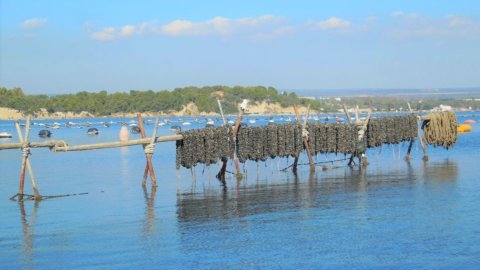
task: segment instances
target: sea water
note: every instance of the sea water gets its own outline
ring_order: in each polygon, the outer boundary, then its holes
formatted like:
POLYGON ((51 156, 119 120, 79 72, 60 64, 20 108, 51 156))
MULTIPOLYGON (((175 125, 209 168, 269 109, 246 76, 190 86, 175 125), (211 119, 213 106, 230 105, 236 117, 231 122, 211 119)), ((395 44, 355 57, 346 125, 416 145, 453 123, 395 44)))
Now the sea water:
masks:
MULTIPOLYGON (((292 163, 293 159, 277 159, 259 163, 249 162, 241 168, 246 177, 238 183, 235 176, 228 173, 225 187, 215 177, 218 165, 207 167, 200 165, 193 170, 175 169, 175 142, 157 143, 153 160, 158 187, 143 189, 141 183, 145 167, 145 157, 141 146, 76 152, 54 153, 47 149, 32 149, 31 163, 40 193, 44 195, 84 194, 40 201, 17 202, 8 199, 17 192, 22 157, 20 150, 0 150, 0 269, 330 269, 478 269, 480 265, 480 182, 478 170, 480 155, 480 124, 474 124, 472 133, 459 135, 457 144, 450 149, 428 147, 429 161, 423 163, 421 147, 414 143, 411 162, 403 160, 408 143, 367 150, 369 165, 365 168, 345 166, 344 155, 319 155, 314 160, 320 163, 314 173, 309 173, 308 166, 300 166, 297 176, 281 170, 292 163)), ((75 119, 72 127, 53 130, 52 139, 64 140, 73 145, 94 143, 118 140, 121 120, 130 123, 131 119, 75 119), (98 136, 87 136, 87 127, 79 128, 86 120, 101 131, 98 136), (113 121, 109 128, 101 126, 103 121, 113 121)), ((170 118, 173 123, 159 128, 159 135, 174 134, 168 127, 176 123, 184 128, 204 127, 205 123, 197 123, 191 118, 191 125, 182 125, 177 118, 170 118)), ((53 120, 34 120, 30 137, 32 141, 44 141, 37 136, 41 123, 53 123, 53 120)), ((0 121, 0 130, 16 134, 13 121, 0 121)), ((459 122, 470 118, 478 121, 474 113, 459 114, 459 122)), ((258 117, 256 125, 267 124, 268 117, 258 117)), ((31 194, 31 185, 27 175, 25 192, 31 194)), ((17 135, 10 139, 2 139, 0 143, 17 142, 17 135)), ((147 134, 152 134, 153 125, 146 125, 147 134)), ((235 168, 230 160, 227 171, 234 172, 235 168)), ((303 152, 300 163, 309 162, 303 152)), ((63 125, 68 120, 56 121, 63 125)), ((131 133, 131 138, 141 138, 131 133)))

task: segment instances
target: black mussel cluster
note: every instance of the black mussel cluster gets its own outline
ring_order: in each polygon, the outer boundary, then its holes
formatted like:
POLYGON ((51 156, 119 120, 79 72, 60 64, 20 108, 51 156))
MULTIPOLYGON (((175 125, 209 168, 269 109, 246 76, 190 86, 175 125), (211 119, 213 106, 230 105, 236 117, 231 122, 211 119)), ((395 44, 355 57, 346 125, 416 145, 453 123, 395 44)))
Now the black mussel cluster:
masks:
POLYGON ((232 138, 231 127, 210 127, 206 128, 189 130, 181 133, 183 140, 176 141, 176 162, 177 168, 183 167, 190 168, 198 164, 204 164, 208 165, 217 163, 220 160, 226 159, 231 156, 234 150, 234 143, 232 138))
POLYGON ((244 162, 248 160, 259 161, 263 161, 269 158, 294 156, 298 156, 304 148, 302 134, 302 129, 300 125, 292 124, 287 124, 283 125, 270 125, 253 127, 241 126, 239 129, 237 136, 237 155, 240 162, 244 162))
POLYGON ((309 144, 313 153, 315 154, 322 153, 341 153, 346 154, 355 152, 356 144, 358 133, 356 126, 337 123, 317 123, 308 125, 309 137, 309 144))
POLYGON ((416 138, 418 135, 418 128, 417 117, 413 114, 408 115, 400 116, 386 116, 386 117, 370 119, 368 123, 366 136, 367 148, 377 147, 385 144, 398 144, 398 143, 416 138))
POLYGON ((189 168, 198 164, 204 164, 208 165, 216 163, 220 160, 230 157, 235 152, 240 162, 253 161, 264 161, 269 158, 284 157, 297 157, 304 149, 303 134, 308 131, 308 140, 313 156, 319 153, 352 154, 360 147, 359 151, 364 151, 364 146, 371 148, 387 144, 396 144, 417 137, 418 133, 417 119, 415 115, 408 115, 404 116, 390 116, 370 120, 363 138, 359 142, 359 134, 360 126, 337 123, 322 123, 308 124, 304 132, 299 124, 270 125, 253 127, 245 125, 240 125, 235 142, 232 136, 232 127, 209 127, 202 129, 195 129, 180 133, 184 139, 177 141, 177 169, 181 166, 189 168))

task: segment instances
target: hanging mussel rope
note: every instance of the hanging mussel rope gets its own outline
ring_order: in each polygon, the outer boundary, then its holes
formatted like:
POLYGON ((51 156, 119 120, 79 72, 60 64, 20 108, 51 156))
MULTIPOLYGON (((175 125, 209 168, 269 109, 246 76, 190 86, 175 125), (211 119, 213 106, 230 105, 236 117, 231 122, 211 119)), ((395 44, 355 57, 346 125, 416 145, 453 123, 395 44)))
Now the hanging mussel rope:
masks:
MULTIPOLYGON (((211 127, 203 129, 195 129, 180 133, 184 139, 177 142, 177 169, 181 166, 189 168, 198 164, 204 164, 208 165, 217 163, 220 159, 230 157, 235 150, 239 161, 243 163, 248 160, 257 161, 264 161, 269 158, 284 157, 298 157, 304 149, 302 133, 302 126, 298 124, 283 124, 252 127, 240 125, 235 143, 232 137, 231 127, 211 127)), ((332 153, 339 154, 349 154, 357 151, 359 126, 336 123, 315 123, 307 125, 308 134, 312 155, 332 153)), ((415 138, 418 133, 417 117, 413 114, 404 116, 391 116, 369 120, 366 136, 362 137, 367 147, 375 147, 384 144, 395 144, 415 138)))
POLYGON ((398 144, 398 143, 416 138, 418 134, 418 128, 417 117, 413 114, 402 116, 389 116, 380 118, 376 118, 370 119, 367 128, 366 139, 367 147, 371 148, 380 146, 384 144, 398 144))
POLYGON ((430 144, 435 146, 441 146, 447 149, 455 143, 457 139, 457 126, 458 124, 456 116, 454 112, 433 112, 425 116, 422 125, 422 129, 424 133, 424 137, 427 144, 430 144))
POLYGON ((229 158, 234 148, 231 129, 230 127, 210 127, 202 129, 194 129, 180 133, 184 139, 176 141, 176 163, 177 169, 181 167, 190 168, 198 163, 208 165, 217 163, 219 160, 229 158))

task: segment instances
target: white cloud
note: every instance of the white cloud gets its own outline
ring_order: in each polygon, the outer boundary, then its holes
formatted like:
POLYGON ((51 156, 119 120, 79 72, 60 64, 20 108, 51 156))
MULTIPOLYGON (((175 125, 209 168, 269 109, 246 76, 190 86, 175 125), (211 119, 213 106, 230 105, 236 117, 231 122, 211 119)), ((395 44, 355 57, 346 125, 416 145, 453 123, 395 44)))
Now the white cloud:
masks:
POLYGON ((30 30, 42 27, 48 23, 48 20, 43 18, 32 18, 24 21, 19 25, 20 28, 24 30, 30 30))
POLYGON ((108 28, 104 28, 100 31, 92 33, 91 36, 92 39, 100 41, 106 41, 115 39, 117 35, 116 30, 115 28, 111 27, 106 27, 108 28))
POLYGON ((91 39, 103 41, 112 40, 119 38, 123 38, 135 35, 158 34, 177 37, 184 36, 217 36, 226 37, 235 35, 242 36, 247 36, 254 37, 260 35, 279 36, 287 34, 292 32, 293 27, 286 24, 285 19, 281 17, 270 15, 265 15, 254 18, 248 18, 232 19, 218 16, 206 21, 202 21, 196 22, 188 20, 175 20, 161 25, 156 22, 147 22, 137 25, 130 24, 119 27, 108 27, 91 34, 91 39))
POLYGON ((409 19, 413 19, 418 18, 421 16, 417 13, 412 12, 410 13, 405 13, 401 11, 397 11, 395 12, 394 12, 390 15, 394 18, 409 19))
POLYGON ((329 19, 315 23, 315 27, 320 30, 346 30, 350 28, 351 27, 351 23, 350 21, 335 17, 330 17, 329 19))
POLYGON ((132 25, 126 25, 121 28, 120 32, 122 36, 128 36, 133 35, 136 31, 136 26, 132 25))
MULTIPOLYGON (((166 35, 177 36, 188 36, 211 35, 219 35, 226 36, 241 32, 262 30, 264 29, 256 29, 259 27, 270 27, 282 24, 283 18, 271 15, 265 15, 257 18, 249 18, 231 19, 223 17, 216 17, 210 20, 202 22, 194 22, 187 20, 176 20, 162 26, 162 33, 166 35)), ((274 32, 276 29, 272 29, 274 32)))
POLYGON ((443 17, 430 17, 416 13, 411 13, 407 14, 399 12, 396 12, 391 15, 395 19, 388 29, 387 32, 390 36, 397 39, 416 38, 480 38, 480 24, 466 17, 455 15, 450 15, 443 17))

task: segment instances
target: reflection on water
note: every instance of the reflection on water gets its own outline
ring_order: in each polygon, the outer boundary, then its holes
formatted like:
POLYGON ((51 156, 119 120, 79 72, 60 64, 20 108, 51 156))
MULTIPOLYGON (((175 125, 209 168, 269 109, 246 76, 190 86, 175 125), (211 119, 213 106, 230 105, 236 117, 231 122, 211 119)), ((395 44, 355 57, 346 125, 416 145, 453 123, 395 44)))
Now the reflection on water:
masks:
POLYGON ((458 177, 458 164, 447 160, 442 162, 424 163, 422 167, 415 169, 410 162, 405 162, 405 166, 395 170, 377 172, 373 174, 362 168, 352 169, 341 169, 342 173, 334 173, 322 172, 309 174, 306 182, 295 176, 292 181, 270 184, 258 184, 258 177, 255 184, 243 186, 239 184, 232 190, 223 189, 220 193, 217 189, 210 190, 206 189, 204 193, 186 193, 177 195, 177 214, 180 221, 199 221, 213 219, 223 219, 233 217, 239 217, 261 213, 273 212, 288 208, 292 210, 296 209, 313 207, 324 208, 335 207, 330 204, 338 201, 327 201, 333 194, 360 193, 382 188, 390 188, 399 185, 409 185, 416 184, 417 179, 434 180, 448 180, 455 181, 458 177))
POLYGON ((34 202, 29 219, 26 213, 24 201, 19 199, 18 204, 20 212, 20 217, 22 229, 23 237, 23 258, 24 256, 23 263, 25 264, 25 268, 30 269, 34 269, 34 237, 35 233, 34 231, 38 208, 40 201, 34 201, 34 202))
POLYGON ((152 185, 150 194, 149 195, 147 187, 142 185, 146 207, 145 213, 145 217, 143 221, 143 226, 142 235, 145 236, 153 235, 155 232, 155 227, 156 223, 155 216, 155 208, 154 210, 156 191, 157 187, 152 185))
POLYGON ((433 162, 429 163, 424 161, 424 176, 425 180, 443 180, 454 181, 458 179, 458 164, 454 161, 449 161, 448 159, 442 162, 433 162))

